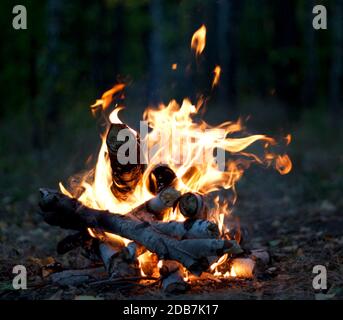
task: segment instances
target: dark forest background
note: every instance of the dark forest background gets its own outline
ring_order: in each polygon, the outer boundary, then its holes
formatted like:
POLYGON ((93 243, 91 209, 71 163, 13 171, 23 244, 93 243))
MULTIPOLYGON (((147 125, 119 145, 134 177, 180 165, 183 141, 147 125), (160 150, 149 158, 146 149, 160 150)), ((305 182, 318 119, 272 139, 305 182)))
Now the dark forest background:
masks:
MULTIPOLYGON (((336 119, 340 108, 342 85, 342 20, 342 4, 339 0, 321 1, 328 9, 328 30, 314 30, 312 26, 312 9, 318 1, 310 0, 269 1, 235 0, 200 1, 194 0, 184 1, 140 0, 66 1, 51 0, 47 1, 24 1, 28 14, 28 30, 18 30, 12 28, 12 1, 1 2, 1 89, 2 103, 0 114, 2 119, 23 114, 33 122, 37 131, 58 125, 68 113, 68 119, 81 107, 82 109, 114 84, 118 78, 131 81, 133 86, 129 93, 141 106, 175 97, 193 96, 200 92, 208 93, 212 70, 216 64, 222 65, 222 79, 218 90, 212 94, 212 101, 234 114, 241 114, 240 106, 256 100, 283 104, 288 121, 298 121, 306 110, 322 109, 336 119), (189 45, 192 34, 203 22, 207 27, 207 47, 197 66, 194 61, 189 45), (171 63, 178 63, 177 71, 171 71, 171 63)), ((41 134, 32 132, 32 143, 34 147, 42 147, 41 134)))

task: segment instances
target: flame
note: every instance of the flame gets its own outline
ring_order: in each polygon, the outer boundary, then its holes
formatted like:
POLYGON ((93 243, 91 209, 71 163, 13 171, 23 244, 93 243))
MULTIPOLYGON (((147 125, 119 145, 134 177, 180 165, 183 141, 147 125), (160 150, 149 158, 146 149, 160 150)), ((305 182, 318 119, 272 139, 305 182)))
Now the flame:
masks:
POLYGON ((67 195, 67 196, 72 198, 73 197, 71 193, 65 188, 61 182, 59 182, 59 187, 61 191, 63 194, 67 195))
POLYGON ((191 42, 191 47, 195 52, 197 57, 198 56, 203 52, 206 44, 206 29, 205 25, 203 25, 193 34, 191 42))
POLYGON ((149 257, 149 253, 148 251, 144 253, 137 257, 137 258, 139 265, 141 276, 145 277, 146 275, 144 271, 142 270, 144 269, 143 265, 148 261, 149 257))
POLYGON ((203 193, 212 192, 223 188, 228 189, 233 188, 244 172, 253 162, 269 165, 276 160, 279 164, 278 156, 267 152, 265 157, 250 153, 244 150, 258 141, 268 142, 267 147, 276 144, 275 140, 264 135, 253 135, 240 138, 231 138, 232 134, 243 130, 241 122, 226 122, 214 127, 203 121, 196 122, 192 119, 201 110, 191 103, 189 99, 184 99, 181 106, 173 99, 167 106, 160 104, 159 109, 148 108, 145 112, 143 117, 149 124, 151 130, 148 136, 148 149, 157 151, 149 158, 151 167, 157 163, 163 163, 169 165, 175 172, 177 177, 181 178, 179 187, 181 192, 189 191, 203 193), (187 178, 187 184, 182 183, 184 175, 189 174, 191 169, 193 176, 187 178), (226 160, 224 159, 225 151, 235 156, 235 159, 230 157, 226 160), (218 152, 222 157, 222 161, 218 164, 218 152), (236 156, 241 154, 242 158, 236 156))
POLYGON ((218 85, 220 77, 221 71, 221 67, 217 65, 214 69, 213 74, 214 72, 214 76, 212 84, 212 88, 213 88, 218 85))
POLYGON ((96 238, 97 237, 95 233, 96 232, 92 232, 94 231, 90 228, 87 228, 87 230, 91 236, 91 237, 96 238))
POLYGON ((104 110, 108 108, 108 107, 111 103, 114 95, 119 92, 123 90, 125 88, 125 84, 121 83, 114 85, 111 89, 107 91, 102 95, 101 99, 97 99, 95 103, 92 105, 91 106, 91 110, 93 113, 97 110, 99 106, 102 106, 103 111, 104 110))
POLYGON ((290 144, 292 139, 291 134, 287 134, 285 138, 286 144, 287 145, 289 145, 290 144))
POLYGON ((291 171, 292 167, 292 163, 288 155, 278 155, 276 158, 276 169, 283 175, 287 174, 291 171))
MULTIPOLYGON (((195 116, 199 114, 202 106, 200 102, 195 105, 186 97, 180 106, 175 100, 170 101, 168 105, 160 104, 157 109, 149 107, 145 110, 143 117, 149 125, 150 131, 142 142, 146 143, 149 151, 147 168, 141 180, 133 193, 124 202, 116 198, 111 191, 112 178, 111 167, 107 152, 106 137, 107 131, 102 137, 102 143, 95 168, 84 176, 80 184, 83 190, 82 194, 78 196, 78 200, 87 206, 97 209, 108 210, 115 213, 124 214, 153 197, 147 188, 148 174, 156 164, 167 164, 175 173, 178 179, 177 189, 182 193, 187 192, 196 192, 200 194, 205 194, 223 189, 231 189, 234 195, 231 200, 220 201, 218 196, 214 200, 214 206, 210 211, 209 215, 213 221, 216 221, 223 237, 228 231, 224 222, 225 217, 231 213, 231 209, 237 198, 235 186, 237 182, 251 164, 256 163, 268 166, 274 164, 275 168, 282 174, 288 173, 291 169, 291 161, 287 155, 278 155, 267 150, 277 142, 272 138, 261 134, 233 138, 233 134, 243 133, 244 129, 240 120, 236 122, 225 122, 217 126, 212 126, 203 121, 194 121, 195 116), (260 141, 263 142, 261 148, 266 150, 260 154, 253 154, 247 151, 248 147, 260 141), (218 154, 222 154, 221 164, 218 158, 218 154), (228 153, 229 157, 224 156, 228 153)), ((163 220, 167 221, 173 219, 182 221, 184 219, 178 208, 173 211, 166 212, 163 220)), ((225 255, 210 267, 214 274, 224 276, 218 270, 218 266, 226 262, 229 258, 225 255)), ((118 107, 110 115, 110 123, 122 123, 119 118, 118 113, 122 108, 118 107)), ((75 196, 74 191, 69 191, 60 183, 61 192, 69 196, 75 196)), ((140 263, 144 262, 149 256, 144 255, 139 258, 140 263)), ((118 236, 114 236, 114 240, 118 241, 118 236)), ((238 274, 237 267, 235 267, 236 274, 238 274)), ((127 239, 121 241, 128 243, 127 239)))
POLYGON ((140 255, 139 255, 137 259, 139 264, 141 275, 141 276, 145 277, 146 276, 153 276, 158 277, 159 275, 159 269, 162 264, 162 260, 160 264, 160 261, 157 262, 157 256, 149 251, 147 251, 140 255))
MULTIPOLYGON (((147 152, 143 158, 148 160, 147 166, 142 178, 134 190, 124 201, 116 198, 111 191, 112 181, 112 171, 106 143, 107 129, 101 137, 102 142, 95 167, 82 176, 79 183, 68 191, 60 182, 60 189, 62 193, 70 197, 75 197, 83 204, 89 207, 108 211, 120 214, 126 213, 153 197, 147 186, 149 174, 156 164, 166 164, 175 172, 177 179, 176 187, 181 193, 194 192, 202 195, 211 193, 222 189, 231 190, 233 195, 231 200, 214 197, 213 207, 209 209, 208 215, 218 226, 223 238, 229 237, 225 219, 230 214, 237 198, 236 184, 252 163, 275 167, 282 175, 290 172, 293 164, 287 154, 279 155, 270 149, 277 144, 276 140, 263 134, 247 135, 241 120, 224 122, 216 126, 211 125, 202 120, 197 120, 204 107, 204 102, 201 98, 193 104, 188 98, 184 98, 180 105, 176 100, 172 100, 166 105, 162 103, 156 108, 148 107, 142 115, 149 127, 145 136, 141 135, 141 144, 146 146, 147 152), (253 153, 248 148, 253 145, 258 145, 260 150, 253 153)), ((210 269, 214 275, 224 277, 235 277, 248 276, 249 266, 235 259, 229 271, 228 268, 231 257, 225 254, 212 264, 210 269)), ((91 107, 92 113, 101 106, 102 110, 106 110, 111 103, 114 95, 124 90, 125 84, 118 84, 104 93, 91 107)), ((193 35, 191 45, 197 56, 203 52, 206 44, 206 28, 203 24, 193 35)), ((147 251, 138 257, 142 276, 146 274, 143 269, 148 267, 149 272, 163 262, 156 262, 155 266, 151 266, 151 262, 157 259, 155 255, 147 251)), ((126 245, 131 241, 108 233, 97 234, 96 230, 87 229, 92 237, 105 237, 112 242, 120 242, 126 245)), ((179 207, 165 212, 163 220, 168 221, 172 219, 181 221, 185 219, 179 211, 179 207)), ((109 124, 122 124, 118 114, 123 107, 118 105, 109 115, 109 124)), ((218 84, 221 71, 220 66, 215 66, 212 88, 218 84)), ((284 139, 287 146, 291 141, 291 136, 287 135, 284 139)), ((171 69, 176 70, 178 64, 174 63, 171 69)), ((137 132, 130 128, 137 137, 137 132)), ((188 272, 185 276, 188 280, 188 272)))
POLYGON ((112 111, 109 117, 110 122, 113 124, 120 124, 123 122, 119 119, 118 115, 119 111, 123 110, 125 108, 123 107, 118 107, 113 111, 112 111))
POLYGON ((211 271, 220 272, 217 270, 219 266, 220 266, 226 262, 228 258, 228 254, 225 254, 221 257, 220 257, 218 261, 213 263, 210 267, 210 268, 211 271))

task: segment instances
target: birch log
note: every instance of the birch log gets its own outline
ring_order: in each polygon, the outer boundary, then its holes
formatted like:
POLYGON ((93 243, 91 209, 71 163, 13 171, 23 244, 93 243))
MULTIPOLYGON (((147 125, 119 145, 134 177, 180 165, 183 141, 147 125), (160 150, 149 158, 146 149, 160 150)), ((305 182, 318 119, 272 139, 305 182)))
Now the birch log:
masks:
POLYGON ((218 227, 215 223, 205 220, 190 220, 190 219, 183 222, 176 221, 164 222, 152 222, 150 223, 155 229, 164 234, 174 237, 178 239, 210 239, 219 238, 220 234, 218 227))
POLYGON ((188 218, 197 219, 206 219, 207 217, 207 210, 208 210, 204 200, 203 196, 197 193, 193 193, 189 192, 184 194, 180 197, 178 205, 181 213, 186 217, 188 218))
POLYGON ((184 280, 184 276, 183 267, 178 262, 169 260, 166 260, 162 262, 162 266, 160 269, 160 273, 162 277, 162 287, 165 292, 170 293, 181 293, 186 291, 188 287, 188 283, 184 280))
POLYGON ((47 223, 64 228, 75 229, 84 228, 92 228, 107 232, 113 233, 137 242, 150 251, 156 253, 160 259, 167 260, 174 260, 178 261, 182 264, 191 272, 197 275, 208 269, 209 265, 208 258, 214 256, 220 256, 226 253, 233 254, 237 254, 242 252, 242 250, 236 241, 230 240, 206 239, 195 239, 177 240, 159 232, 147 222, 136 220, 126 215, 121 215, 115 214, 105 211, 97 210, 85 207, 77 200, 66 196, 56 191, 45 189, 41 189, 41 197, 40 206, 42 210, 42 216, 47 223))
POLYGON ((126 254, 128 253, 124 247, 119 246, 115 247, 107 243, 99 243, 99 251, 102 259, 104 263, 106 269, 111 278, 132 277, 139 276, 139 266, 137 261, 135 258, 135 254, 133 251, 132 256, 126 254))
POLYGON ((143 221, 161 220, 166 210, 173 207, 177 202, 181 195, 179 191, 172 187, 167 187, 161 191, 154 197, 132 210, 129 214, 134 216, 139 219, 143 221))
POLYGON ((106 141, 112 172, 112 183, 111 190, 116 198, 124 201, 133 192, 141 178, 144 170, 144 165, 140 163, 140 150, 139 137, 126 125, 122 123, 112 124, 107 134, 106 141), (127 159, 126 152, 129 150, 134 159, 127 159))
POLYGON ((270 262, 270 255, 266 250, 262 249, 255 249, 257 250, 252 250, 250 254, 246 257, 240 258, 236 258, 232 259, 229 263, 231 270, 233 269, 237 277, 242 278, 252 278, 257 275, 263 273, 270 262))

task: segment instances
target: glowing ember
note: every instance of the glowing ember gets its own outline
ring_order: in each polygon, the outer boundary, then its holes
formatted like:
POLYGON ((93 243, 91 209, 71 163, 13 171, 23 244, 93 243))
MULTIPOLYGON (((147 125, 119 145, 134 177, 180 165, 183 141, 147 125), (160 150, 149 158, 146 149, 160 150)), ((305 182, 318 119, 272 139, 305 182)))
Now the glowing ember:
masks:
POLYGON ((252 278, 253 276, 253 271, 255 266, 255 262, 251 259, 237 258, 238 259, 234 259, 231 266, 231 270, 230 275, 233 276, 240 278, 252 278))

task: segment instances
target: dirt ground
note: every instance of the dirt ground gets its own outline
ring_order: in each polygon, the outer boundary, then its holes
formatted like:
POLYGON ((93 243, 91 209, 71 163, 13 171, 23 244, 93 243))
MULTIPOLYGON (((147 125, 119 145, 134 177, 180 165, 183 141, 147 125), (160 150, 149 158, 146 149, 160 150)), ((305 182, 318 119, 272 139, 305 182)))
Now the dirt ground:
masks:
MULTIPOLYGON (((29 191, 18 195, 10 187, 1 189, 0 224, 0 299, 187 299, 343 299, 343 156, 338 142, 333 148, 328 148, 325 141, 321 143, 315 143, 310 133, 294 132, 295 140, 289 148, 294 167, 290 175, 282 176, 270 169, 258 168, 250 168, 237 186, 239 197, 234 213, 249 231, 250 237, 250 248, 267 248, 272 254, 271 271, 261 274, 253 280, 221 280, 201 279, 191 284, 190 290, 183 294, 167 295, 160 290, 158 284, 137 287, 129 283, 119 285, 104 285, 96 288, 88 285, 72 286, 65 287, 47 284, 44 275, 44 266, 58 262, 61 268, 68 269, 87 268, 91 263, 75 251, 62 256, 56 254, 56 243, 69 232, 46 225, 37 213, 38 186, 56 187, 58 182, 58 172, 63 167, 66 175, 75 168, 66 160, 56 164, 54 172, 50 174, 51 163, 46 166, 44 159, 54 156, 54 148, 39 160, 28 178, 22 178, 29 191), (12 270, 15 264, 24 264, 28 270, 28 290, 14 290, 12 286, 13 275, 12 270), (323 265, 327 267, 328 289, 320 292, 313 290, 312 281, 315 276, 312 272, 314 265, 323 265)), ((20 181, 22 177, 16 177, 14 181, 20 181)))

